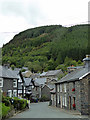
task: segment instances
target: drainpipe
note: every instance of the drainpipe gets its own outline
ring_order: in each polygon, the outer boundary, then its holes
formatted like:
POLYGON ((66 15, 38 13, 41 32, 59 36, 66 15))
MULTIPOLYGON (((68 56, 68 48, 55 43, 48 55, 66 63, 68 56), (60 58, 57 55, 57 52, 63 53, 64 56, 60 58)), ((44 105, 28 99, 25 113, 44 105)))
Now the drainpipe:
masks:
POLYGON ((57 106, 57 84, 55 84, 56 94, 56 108, 57 106))

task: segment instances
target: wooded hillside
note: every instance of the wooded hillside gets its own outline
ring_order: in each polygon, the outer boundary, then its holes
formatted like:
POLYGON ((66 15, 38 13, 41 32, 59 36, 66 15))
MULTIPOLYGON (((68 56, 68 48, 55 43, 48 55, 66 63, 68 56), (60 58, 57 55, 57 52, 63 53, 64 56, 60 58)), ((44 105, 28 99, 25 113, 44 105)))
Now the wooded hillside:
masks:
POLYGON ((84 58, 87 53, 88 39, 88 25, 80 25, 69 27, 64 27, 60 25, 53 25, 49 26, 44 26, 26 30, 14 36, 14 37, 8 44, 4 45, 2 49, 3 53, 3 64, 8 63, 17 67, 28 66, 33 70, 35 67, 35 71, 48 70, 54 69, 59 65, 64 63, 66 57, 71 58, 76 61, 81 60, 84 58))

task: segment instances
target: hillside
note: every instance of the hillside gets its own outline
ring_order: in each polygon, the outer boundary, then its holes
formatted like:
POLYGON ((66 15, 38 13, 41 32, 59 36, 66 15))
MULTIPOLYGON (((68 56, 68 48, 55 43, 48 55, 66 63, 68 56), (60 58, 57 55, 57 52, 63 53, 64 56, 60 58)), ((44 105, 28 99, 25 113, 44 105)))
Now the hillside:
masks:
POLYGON ((3 64, 8 63, 11 65, 13 64, 14 65, 17 67, 28 66, 33 70, 32 64, 36 69, 36 71, 41 70, 39 71, 46 69, 46 70, 55 69, 58 65, 63 63, 66 57, 66 56, 73 59, 77 61, 80 60, 82 60, 85 56, 87 52, 88 38, 88 26, 86 25, 80 25, 69 27, 64 27, 60 25, 52 25, 50 26, 44 26, 26 30, 26 31, 21 32, 18 34, 14 36, 14 37, 8 44, 4 45, 2 49, 3 53, 3 64))

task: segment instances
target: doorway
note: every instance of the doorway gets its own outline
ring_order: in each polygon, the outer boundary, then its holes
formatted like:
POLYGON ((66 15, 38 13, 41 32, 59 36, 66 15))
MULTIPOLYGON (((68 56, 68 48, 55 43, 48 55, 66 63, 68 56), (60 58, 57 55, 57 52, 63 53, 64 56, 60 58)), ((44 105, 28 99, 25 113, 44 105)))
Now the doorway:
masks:
POLYGON ((69 108, 71 111, 71 96, 69 96, 69 108))

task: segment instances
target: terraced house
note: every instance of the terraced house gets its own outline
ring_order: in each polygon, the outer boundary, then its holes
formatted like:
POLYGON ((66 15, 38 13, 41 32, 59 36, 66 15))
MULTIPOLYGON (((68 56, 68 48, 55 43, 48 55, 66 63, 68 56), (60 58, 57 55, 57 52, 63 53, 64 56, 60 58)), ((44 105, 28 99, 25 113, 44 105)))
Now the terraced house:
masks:
POLYGON ((83 67, 76 70, 72 72, 67 74, 67 75, 57 82, 55 83, 56 89, 56 106, 61 108, 70 110, 74 110, 84 115, 90 115, 90 55, 87 55, 85 59, 83 59, 84 62, 84 66, 83 67))
POLYGON ((15 97, 19 96, 18 95, 18 78, 16 72, 9 69, 4 68, 6 67, 0 66, 0 88, 4 96, 15 97))

